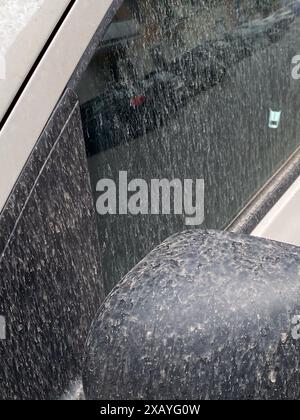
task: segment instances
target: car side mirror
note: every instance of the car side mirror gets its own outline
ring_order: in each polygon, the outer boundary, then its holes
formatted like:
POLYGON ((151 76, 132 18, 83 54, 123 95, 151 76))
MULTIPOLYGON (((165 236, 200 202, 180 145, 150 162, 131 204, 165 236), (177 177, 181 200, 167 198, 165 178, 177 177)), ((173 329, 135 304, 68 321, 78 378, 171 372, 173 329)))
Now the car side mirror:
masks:
POLYGON ((212 231, 189 231, 171 237, 153 251, 128 274, 106 299, 92 327, 86 348, 83 381, 86 398, 103 400, 138 399, 158 400, 211 399, 299 399, 300 392, 300 248, 253 237, 212 231))

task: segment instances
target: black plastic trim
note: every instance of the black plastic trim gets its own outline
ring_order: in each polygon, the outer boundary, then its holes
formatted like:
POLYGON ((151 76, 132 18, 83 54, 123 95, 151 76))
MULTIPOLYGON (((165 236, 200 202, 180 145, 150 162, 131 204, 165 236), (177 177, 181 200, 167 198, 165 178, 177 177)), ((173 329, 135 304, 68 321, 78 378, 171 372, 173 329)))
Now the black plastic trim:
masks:
POLYGON ((276 203, 296 180, 300 175, 300 146, 288 160, 270 179, 267 183, 254 197, 249 203, 228 227, 226 230, 237 233, 251 234, 256 227, 272 208, 276 203))

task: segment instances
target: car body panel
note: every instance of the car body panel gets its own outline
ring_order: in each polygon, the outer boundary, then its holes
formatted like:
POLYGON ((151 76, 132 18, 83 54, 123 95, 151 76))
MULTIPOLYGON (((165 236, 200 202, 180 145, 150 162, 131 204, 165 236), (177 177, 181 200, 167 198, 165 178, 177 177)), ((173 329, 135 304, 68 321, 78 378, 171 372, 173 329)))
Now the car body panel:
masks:
POLYGON ((259 224, 252 233, 253 236, 262 237, 268 239, 300 246, 300 219, 299 215, 300 203, 300 176, 292 185, 284 195, 282 196, 271 210, 259 224))
POLYGON ((52 31, 70 2, 70 0, 3 0, 0 6, 0 32, 1 40, 0 53, 2 65, 2 74, 0 74, 0 120, 2 119, 39 54, 43 48, 52 31))
POLYGON ((113 0, 77 0, 36 69, 7 120, 0 133, 0 211, 1 211, 20 174, 51 114, 64 90, 75 68, 111 4, 113 0))

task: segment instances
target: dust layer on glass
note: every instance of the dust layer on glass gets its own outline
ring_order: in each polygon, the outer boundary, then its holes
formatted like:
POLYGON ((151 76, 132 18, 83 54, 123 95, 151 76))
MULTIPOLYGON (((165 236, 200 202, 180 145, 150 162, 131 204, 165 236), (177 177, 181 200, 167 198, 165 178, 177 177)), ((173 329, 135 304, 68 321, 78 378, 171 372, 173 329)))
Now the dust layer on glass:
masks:
MULTIPOLYGON (((300 121, 296 116, 300 110, 299 83, 291 77, 292 58, 300 51, 300 1, 250 0, 125 0, 116 14, 78 86, 88 160, 95 203, 98 199, 97 184, 100 179, 112 179, 117 185, 120 171, 126 171, 129 179, 143 179, 150 185, 152 179, 205 179, 205 218, 201 228, 224 229, 253 196, 299 145, 297 137, 300 121)), ((184 215, 153 215, 153 214, 97 215, 103 276, 107 292, 138 262, 154 247, 172 234, 187 229, 184 215)))

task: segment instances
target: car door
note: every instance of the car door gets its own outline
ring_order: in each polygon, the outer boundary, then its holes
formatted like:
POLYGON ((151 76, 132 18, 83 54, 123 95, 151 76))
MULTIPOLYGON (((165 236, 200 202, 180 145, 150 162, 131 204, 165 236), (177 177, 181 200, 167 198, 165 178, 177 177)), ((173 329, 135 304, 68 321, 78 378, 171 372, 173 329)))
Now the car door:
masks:
MULTIPOLYGON (((105 295, 152 249, 170 235, 188 229, 230 229, 249 234, 299 175, 298 141, 299 83, 291 77, 292 60, 299 50, 299 2, 230 1, 210 2, 179 0, 129 0, 121 1, 75 0, 68 8, 5 119, 0 134, 0 208, 1 249, 0 256, 0 314, 6 330, 0 341, 0 352, 3 362, 0 368, 1 398, 59 398, 80 378, 83 348, 89 327, 105 295), (187 181, 204 180, 204 215, 193 227, 186 223, 187 215, 170 197, 170 208, 145 206, 139 200, 133 213, 127 201, 122 208, 120 191, 126 191, 126 199, 130 201, 129 183, 138 181, 149 188, 154 180, 178 181, 181 186, 187 181), (105 192, 101 187, 103 179, 115 187, 115 209, 107 206, 105 211, 97 205, 105 192)), ((192 192, 190 205, 194 210, 196 197, 192 192)), ((171 197, 175 190, 172 185, 169 192, 171 197)))

